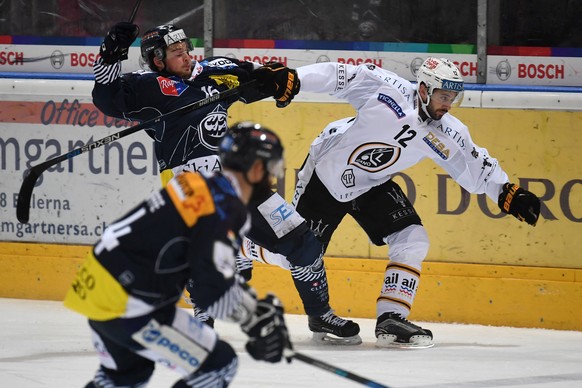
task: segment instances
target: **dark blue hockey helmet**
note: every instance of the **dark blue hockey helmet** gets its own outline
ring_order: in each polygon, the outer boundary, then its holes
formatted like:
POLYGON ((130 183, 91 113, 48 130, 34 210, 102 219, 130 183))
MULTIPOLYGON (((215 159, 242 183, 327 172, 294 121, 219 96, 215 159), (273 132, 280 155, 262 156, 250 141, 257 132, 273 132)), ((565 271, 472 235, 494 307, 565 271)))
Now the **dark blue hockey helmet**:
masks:
POLYGON ((223 166, 238 171, 244 172, 248 171, 257 159, 261 159, 264 163, 270 175, 278 178, 282 178, 284 173, 283 148, 282 144, 278 136, 271 130, 256 123, 248 121, 243 121, 230 126, 219 147, 219 154, 223 166))
POLYGON ((154 62, 155 57, 163 61, 166 57, 166 49, 172 44, 180 42, 186 42, 189 51, 193 50, 193 46, 191 40, 186 35, 183 29, 178 28, 174 25, 169 24, 157 26, 145 32, 142 37, 140 46, 142 59, 152 70, 157 71, 154 62))

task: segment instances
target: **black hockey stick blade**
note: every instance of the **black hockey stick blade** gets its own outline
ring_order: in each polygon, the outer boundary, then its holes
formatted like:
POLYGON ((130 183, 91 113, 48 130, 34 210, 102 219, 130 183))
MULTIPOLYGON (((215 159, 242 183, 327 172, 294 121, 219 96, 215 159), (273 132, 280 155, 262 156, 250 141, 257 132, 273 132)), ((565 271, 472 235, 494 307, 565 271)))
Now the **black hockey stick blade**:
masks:
POLYGON ((368 387, 375 388, 391 388, 387 386, 371 380, 348 371, 326 363, 303 354, 299 353, 287 348, 284 353, 285 358, 292 358, 327 371, 361 384, 368 387))
POLYGON ((37 181, 40 176, 31 168, 26 171, 24 177, 23 182, 20 189, 17 201, 17 209, 16 209, 18 221, 22 223, 27 223, 29 219, 30 207, 32 192, 37 181))
POLYGON ((94 142, 72 150, 66 154, 62 154, 30 168, 25 174, 23 182, 21 186, 17 202, 17 220, 22 223, 27 223, 29 219, 30 206, 33 190, 38 179, 45 170, 61 162, 90 151, 139 131, 145 128, 148 128, 170 117, 177 115, 186 113, 206 106, 220 100, 238 97, 243 90, 253 86, 257 81, 252 80, 235 88, 230 89, 184 106, 175 110, 161 115, 153 119, 141 123, 105 137, 94 142))

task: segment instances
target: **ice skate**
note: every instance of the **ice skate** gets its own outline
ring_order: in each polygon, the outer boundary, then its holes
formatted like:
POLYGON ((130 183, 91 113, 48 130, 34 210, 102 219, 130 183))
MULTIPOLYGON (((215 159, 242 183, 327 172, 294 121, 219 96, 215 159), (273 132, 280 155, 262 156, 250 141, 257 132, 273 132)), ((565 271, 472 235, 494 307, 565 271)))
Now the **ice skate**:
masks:
POLYGON ((429 329, 424 329, 412 323, 398 314, 389 312, 381 315, 377 320, 375 332, 377 339, 376 346, 390 348, 429 348, 434 346, 432 333, 429 329))
POLYGON ((360 329, 359 325, 353 321, 344 319, 334 314, 332 310, 331 310, 321 316, 309 316, 308 319, 309 328, 313 333, 312 339, 314 342, 330 344, 347 345, 357 345, 362 343, 362 339, 359 335, 360 329))

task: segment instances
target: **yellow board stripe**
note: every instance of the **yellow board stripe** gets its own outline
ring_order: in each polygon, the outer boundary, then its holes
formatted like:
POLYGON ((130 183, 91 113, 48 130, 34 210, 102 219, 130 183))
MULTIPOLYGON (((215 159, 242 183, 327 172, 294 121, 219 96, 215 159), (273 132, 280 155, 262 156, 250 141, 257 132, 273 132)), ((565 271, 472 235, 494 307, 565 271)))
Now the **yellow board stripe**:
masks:
MULTIPOLYGON (((526 327, 582 331, 582 274, 582 270, 578 269, 433 262, 425 262, 417 295, 409 319, 417 321, 451 322, 520 327, 526 327)), ((0 297, 51 300, 62 300, 84 257, 90 250, 89 246, 19 243, 0 243, 0 297)), ((325 257, 325 262, 330 288, 330 301, 337 314, 348 317, 376 318, 376 300, 381 290, 387 260, 375 259, 325 257)), ((287 313, 304 314, 303 306, 287 270, 256 262, 251 283, 257 290, 260 296, 272 291, 279 296, 287 313)))
POLYGON ((407 265, 399 263, 389 263, 386 268, 386 270, 393 269, 404 271, 414 275, 418 277, 420 277, 420 273, 417 269, 407 265))

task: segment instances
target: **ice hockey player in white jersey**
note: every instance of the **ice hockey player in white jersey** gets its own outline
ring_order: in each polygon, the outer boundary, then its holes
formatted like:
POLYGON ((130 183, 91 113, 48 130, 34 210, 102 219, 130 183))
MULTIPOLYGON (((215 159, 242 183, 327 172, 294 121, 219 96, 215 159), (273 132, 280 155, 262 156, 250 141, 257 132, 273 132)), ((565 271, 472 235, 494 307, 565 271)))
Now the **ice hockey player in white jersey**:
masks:
MULTIPOLYGON (((422 328, 407 320, 419 285, 422 263, 428 253, 429 239, 417 212, 400 187, 391 179, 393 175, 406 169, 426 158, 432 159, 466 190, 476 194, 484 193, 499 205, 502 211, 535 226, 539 216, 540 202, 536 195, 510 182, 506 173, 486 149, 474 144, 467 127, 449 112, 454 103, 462 98, 464 84, 458 68, 448 59, 431 58, 425 60, 418 72, 416 85, 391 72, 370 64, 356 66, 330 62, 309 65, 297 68, 302 92, 326 93, 347 101, 357 110, 357 115, 331 122, 311 144, 308 155, 299 173, 293 203, 297 211, 308 221, 325 248, 345 214, 351 215, 365 231, 374 245, 389 245, 389 262, 377 302, 377 321, 375 331, 378 346, 429 347, 433 345, 433 336, 430 330, 422 328)), ((269 262, 278 261, 285 268, 285 261, 280 257, 269 257, 269 262)))

